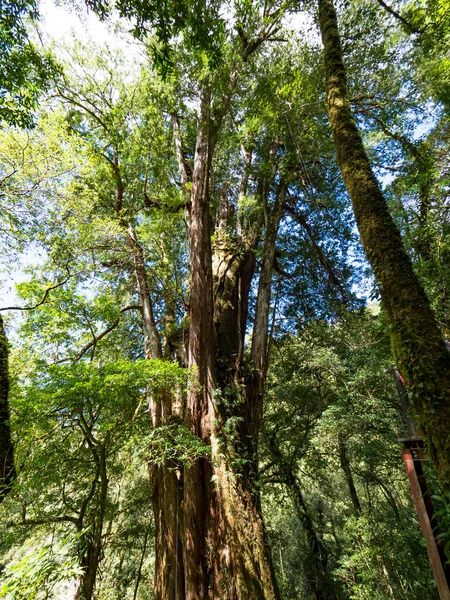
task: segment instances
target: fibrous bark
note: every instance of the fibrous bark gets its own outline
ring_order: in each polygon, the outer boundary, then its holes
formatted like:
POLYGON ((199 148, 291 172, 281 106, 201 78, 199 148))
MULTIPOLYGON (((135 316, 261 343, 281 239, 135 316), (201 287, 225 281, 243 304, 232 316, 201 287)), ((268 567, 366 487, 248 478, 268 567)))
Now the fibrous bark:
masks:
POLYGON ((319 21, 325 52, 328 112, 339 164, 353 207, 362 242, 368 259, 381 286, 383 302, 389 321, 392 344, 398 367, 404 377, 411 401, 411 409, 417 424, 426 437, 432 457, 439 471, 442 482, 450 486, 450 357, 425 293, 414 272, 411 261, 403 246, 399 231, 391 216, 381 189, 372 171, 362 140, 351 111, 336 15, 332 0, 319 0, 319 21))
MULTIPOLYGON (((241 359, 248 309, 248 296, 255 267, 255 255, 229 234, 230 214, 227 204, 227 185, 223 184, 217 211, 214 252, 211 246, 211 224, 209 182, 211 161, 219 124, 210 114, 210 93, 206 82, 202 91, 190 200, 190 246, 191 272, 188 364, 197 379, 188 391, 185 424, 193 433, 211 447, 212 460, 202 459, 184 468, 181 541, 183 546, 184 594, 186 600, 201 600, 221 598, 228 600, 278 600, 279 595, 275 580, 256 487, 256 458, 258 431, 253 415, 260 413, 261 393, 246 381, 241 359)), ((226 97, 222 105, 224 111, 229 101, 226 97)))
MULTIPOLYGON (((182 499, 178 506, 182 556, 177 566, 183 565, 184 600, 279 600, 279 596, 260 507, 257 481, 257 448, 262 405, 262 385, 267 357, 267 327, 260 339, 259 347, 266 350, 262 359, 259 351, 254 357, 254 368, 244 367, 243 352, 247 322, 249 295, 256 264, 254 252, 259 236, 260 219, 251 235, 244 231, 240 212, 237 223, 230 223, 226 181, 222 186, 217 213, 214 251, 211 242, 213 217, 209 187, 214 149, 243 65, 255 50, 274 33, 279 11, 268 16, 258 36, 252 39, 242 37, 241 56, 230 70, 227 88, 219 102, 213 102, 210 77, 201 81, 197 135, 192 172, 186 162, 178 119, 171 114, 182 188, 189 214, 190 283, 188 361, 191 377, 183 420, 186 427, 211 448, 211 459, 201 458, 181 469, 182 499), (232 227, 236 227, 236 234, 231 234, 232 227)), ((241 197, 245 194, 252 154, 246 151, 241 197)), ((266 285, 264 302, 270 304, 271 258, 266 285)), ((268 314, 268 307, 261 305, 261 314, 268 314)), ((174 555, 165 559, 174 563, 174 555)), ((275 251, 269 247, 265 253, 275 251)))

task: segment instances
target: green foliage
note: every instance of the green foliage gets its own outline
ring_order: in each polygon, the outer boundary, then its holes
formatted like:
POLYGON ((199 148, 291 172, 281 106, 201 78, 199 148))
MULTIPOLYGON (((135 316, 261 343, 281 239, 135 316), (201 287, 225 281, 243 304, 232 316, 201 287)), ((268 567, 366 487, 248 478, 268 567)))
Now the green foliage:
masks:
MULTIPOLYGON (((184 425, 186 383, 194 386, 184 365, 189 338, 190 270, 187 231, 191 181, 182 189, 173 136, 171 117, 178 117, 188 177, 193 168, 198 132, 197 102, 202 85, 211 93, 211 123, 218 127, 209 180, 210 218, 212 225, 224 184, 228 185, 229 223, 212 234, 213 249, 223 254, 225 276, 237 277, 232 260, 254 257, 258 276, 267 228, 280 176, 292 171, 276 245, 271 304, 273 327, 262 439, 258 448, 262 477, 256 479, 256 449, 250 445, 246 393, 254 384, 248 335, 242 362, 234 355, 215 358, 220 386, 212 393, 219 458, 237 482, 252 479, 247 489, 257 497, 260 490, 283 600, 311 599, 314 558, 304 524, 308 515, 318 541, 318 554, 334 580, 337 598, 422 600, 437 597, 396 440, 403 432, 391 375, 392 360, 384 317, 352 310, 365 303, 354 296, 373 284, 361 276, 365 268, 347 196, 338 173, 326 117, 321 53, 307 13, 302 13, 298 33, 281 19, 290 2, 97 2, 87 3, 105 18, 115 9, 132 23, 133 33, 148 44, 148 56, 135 60, 118 51, 77 43, 67 51, 68 60, 31 132, 5 127, 0 133, 0 219, 3 279, 14 278, 10 265, 22 258, 27 279, 17 284, 18 305, 36 307, 7 322, 11 329, 12 425, 20 474, 10 495, 1 506, 0 553, 8 568, 4 594, 14 597, 53 597, 83 572, 97 532, 102 534, 96 593, 99 600, 133 599, 139 577, 138 598, 151 599, 155 558, 150 472, 183 468, 211 456, 211 448, 184 425), (165 360, 144 360, 141 300, 136 283, 136 257, 130 250, 130 229, 137 242, 165 360), (242 61, 242 48, 273 25, 280 28, 261 50, 242 61), (357 510, 339 454, 344 447, 361 510, 357 510), (232 96, 228 98, 232 70, 241 71, 232 96), (229 105, 224 119, 218 118, 225 97, 229 105), (168 418, 165 405, 178 406, 168 418), (161 424, 153 427, 151 409, 161 424), (249 177, 243 192, 244 171, 249 177)), ((428 8, 426 33, 414 36, 372 0, 338 3, 353 106, 372 159, 388 188, 389 202, 444 330, 450 331, 448 303, 449 271, 447 68, 437 37, 447 44, 445 1, 401 3, 402 14, 418 26, 428 8)), ((35 18, 35 4, 15 2, 0 8, 18 19, 5 22, 8 64, 28 69, 30 87, 23 97, 2 96, 9 123, 30 126, 32 109, 51 63, 33 67, 23 19, 28 11, 35 18)), ((250 285, 247 333, 255 322, 256 276, 250 285)), ((448 545, 448 502, 438 493, 436 501, 448 545)), ((220 301, 220 288, 215 302, 225 313, 235 298, 220 301)), ((302 9, 316 8, 313 2, 302 2, 302 9)), ((226 324, 216 337, 229 334, 226 324)))
POLYGON ((296 504, 293 482, 286 478, 286 468, 292 469, 320 544, 340 597, 367 600, 374 598, 405 597, 416 600, 436 597, 424 543, 414 512, 411 495, 402 464, 400 446, 396 440, 403 432, 392 372, 389 342, 383 318, 366 313, 347 315, 335 324, 313 322, 300 335, 277 341, 270 374, 262 441, 263 497, 276 565, 285 598, 309 598, 311 584, 309 567, 311 552, 296 504), (352 501, 340 454, 343 443, 361 508, 359 514, 352 501), (272 452, 275 440, 282 455, 272 452))
POLYGON ((6 598, 10 600, 24 600, 29 598, 35 600, 47 597, 49 593, 61 593, 60 584, 64 580, 69 581, 80 576, 82 572, 81 567, 77 564, 76 545, 82 534, 80 533, 66 537, 56 543, 52 542, 42 545, 39 550, 27 549, 25 555, 20 561, 6 567, 2 574, 5 582, 0 589, 0 598, 6 598))
MULTIPOLYGON (((149 496, 148 484, 138 483, 144 455, 148 456, 149 448, 147 431, 150 427, 146 402, 149 393, 157 395, 160 390, 175 387, 181 392, 186 383, 186 371, 175 364, 160 360, 142 360, 134 362, 122 360, 103 364, 82 362, 70 365, 55 365, 46 369, 40 364, 33 373, 27 373, 25 382, 15 386, 13 397, 15 430, 19 437, 15 440, 17 455, 21 468, 19 480, 5 508, 16 529, 11 531, 11 523, 7 524, 4 541, 10 548, 9 580, 4 589, 6 597, 40 597, 44 590, 48 594, 58 586, 69 585, 71 579, 82 573, 82 557, 88 552, 98 525, 99 508, 105 510, 105 518, 112 523, 118 518, 118 528, 109 534, 111 539, 105 546, 105 552, 121 543, 123 527, 135 527, 137 539, 144 534, 151 521, 147 511, 143 511, 144 522, 142 526, 137 521, 132 525, 132 515, 126 506, 136 500, 136 484, 140 503, 149 496), (22 558, 18 555, 21 538, 29 528, 36 531, 36 540, 46 540, 49 525, 62 522, 73 530, 73 536, 57 527, 53 542, 42 544, 42 549, 22 558), (99 478, 103 477, 98 456, 104 456, 108 489, 105 507, 101 503, 99 478)), ((134 574, 141 559, 139 553, 128 567, 134 574)), ((192 459, 192 453, 185 449, 185 455, 192 459)), ((170 448, 166 458, 173 458, 170 448)))
POLYGON ((37 106, 40 94, 49 84, 50 78, 58 72, 59 68, 49 53, 41 54, 28 39, 26 24, 27 18, 36 20, 38 16, 36 0, 3 0, 0 6, 0 121, 4 121, 9 124, 21 127, 29 127, 33 125, 33 114, 37 106))
POLYGON ((440 532, 438 537, 442 540, 444 551, 447 557, 447 561, 450 561, 450 494, 442 495, 435 494, 432 497, 434 504, 440 532))
POLYGON ((372 598, 381 600, 391 595, 410 598, 437 598, 427 566, 428 558, 425 553, 424 543, 419 529, 410 525, 406 530, 403 522, 385 516, 383 521, 368 512, 358 519, 352 518, 346 522, 343 534, 343 540, 348 549, 342 557, 341 564, 335 573, 345 581, 352 591, 351 597, 360 600, 372 598), (389 538, 385 535, 389 530, 389 538))
POLYGON ((148 460, 150 464, 157 465, 168 464, 169 468, 176 469, 190 464, 203 457, 211 458, 211 447, 195 436, 184 426, 178 423, 174 423, 169 425, 164 425, 153 429, 146 439, 147 443, 146 455, 148 452, 148 460))

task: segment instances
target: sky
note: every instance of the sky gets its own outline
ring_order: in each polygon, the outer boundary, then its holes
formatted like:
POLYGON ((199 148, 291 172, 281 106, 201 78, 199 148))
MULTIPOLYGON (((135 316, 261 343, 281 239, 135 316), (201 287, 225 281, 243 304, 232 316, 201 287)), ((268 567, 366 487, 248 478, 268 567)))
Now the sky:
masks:
POLYGON ((109 32, 107 26, 103 23, 93 14, 86 11, 77 13, 73 10, 69 10, 65 7, 56 5, 52 0, 40 0, 41 28, 48 37, 56 41, 60 41, 65 38, 75 37, 85 42, 90 40, 94 40, 98 43, 102 43, 110 41, 114 38, 109 32))
MULTIPOLYGON (((63 43, 70 46, 73 41, 77 40, 82 43, 94 42, 98 46, 107 45, 112 49, 118 49, 123 50, 128 59, 132 60, 143 54, 143 44, 137 41, 127 30, 127 24, 125 20, 115 19, 114 24, 101 22, 93 12, 86 9, 82 1, 78 9, 70 8, 70 0, 66 0, 67 6, 58 5, 52 0, 40 0, 40 29, 42 38, 45 44, 53 42, 58 46, 63 43)), ((58 54, 58 48, 55 53, 58 54)))

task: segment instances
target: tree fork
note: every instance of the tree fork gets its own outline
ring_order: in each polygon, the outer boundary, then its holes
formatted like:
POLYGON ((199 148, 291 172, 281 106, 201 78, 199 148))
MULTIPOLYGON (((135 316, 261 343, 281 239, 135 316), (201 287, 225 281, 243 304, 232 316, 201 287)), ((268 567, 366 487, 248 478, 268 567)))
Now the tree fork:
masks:
POLYGON ((329 119, 337 154, 337 159, 350 197, 361 238, 367 257, 382 288, 382 297, 389 321, 392 345, 398 366, 404 377, 410 396, 412 413, 427 440, 431 455, 445 486, 450 487, 450 357, 425 293, 414 272, 411 261, 404 248, 399 231, 390 214, 385 199, 371 168, 362 140, 351 111, 347 88, 346 72, 344 67, 336 14, 332 0, 318 0, 320 29, 324 46, 329 119))
MULTIPOLYGON (((218 295, 214 303, 213 262, 218 265, 221 260, 213 261, 210 228, 209 183, 211 160, 217 137, 217 121, 211 120, 211 95, 206 81, 201 96, 197 143, 195 152, 190 209, 190 237, 191 269, 189 349, 188 366, 196 371, 196 383, 188 389, 185 425, 197 436, 211 445, 212 460, 201 459, 184 468, 182 535, 186 600, 276 600, 280 598, 275 579, 254 480, 247 476, 242 465, 245 459, 235 460, 234 451, 225 443, 223 426, 227 418, 236 418, 248 436, 251 422, 241 415, 254 399, 246 396, 246 390, 234 383, 235 363, 241 336, 234 336, 231 341, 217 338, 215 316, 219 319, 234 316, 234 327, 239 313, 236 306, 218 308, 223 300, 232 303, 240 301, 242 310, 238 321, 246 311, 243 285, 240 295, 235 287, 240 281, 238 265, 219 273, 216 279, 218 295), (230 404, 215 401, 220 394, 225 400, 232 389, 237 393, 230 404), (224 351, 224 344, 236 345, 234 352, 224 351), (221 357, 230 366, 229 370, 219 366, 221 357)), ((240 428, 236 436, 242 440, 240 428)), ((240 459, 239 449, 235 452, 240 459)))

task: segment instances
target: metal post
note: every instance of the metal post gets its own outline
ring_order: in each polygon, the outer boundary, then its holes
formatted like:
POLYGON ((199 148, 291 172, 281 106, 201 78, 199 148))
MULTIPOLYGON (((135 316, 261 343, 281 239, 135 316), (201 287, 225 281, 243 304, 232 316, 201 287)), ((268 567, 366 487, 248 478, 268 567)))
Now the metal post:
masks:
POLYGON ((394 376, 399 399, 399 410, 408 433, 408 437, 399 439, 404 445, 402 453, 409 480, 412 493, 420 524, 425 540, 436 583, 441 600, 450 600, 450 566, 447 562, 439 529, 439 525, 433 505, 430 492, 427 485, 422 464, 425 459, 423 438, 417 434, 413 421, 409 413, 409 403, 403 379, 398 370, 394 368, 394 376))
POLYGON ((435 535, 438 532, 433 532, 433 524, 435 524, 435 519, 434 510, 424 476, 421 462, 424 460, 423 449, 423 440, 419 438, 400 440, 405 443, 402 453, 406 468, 418 516, 434 575, 439 594, 441 600, 450 600, 450 591, 449 587, 450 575, 449 569, 442 549, 437 542, 435 535))

